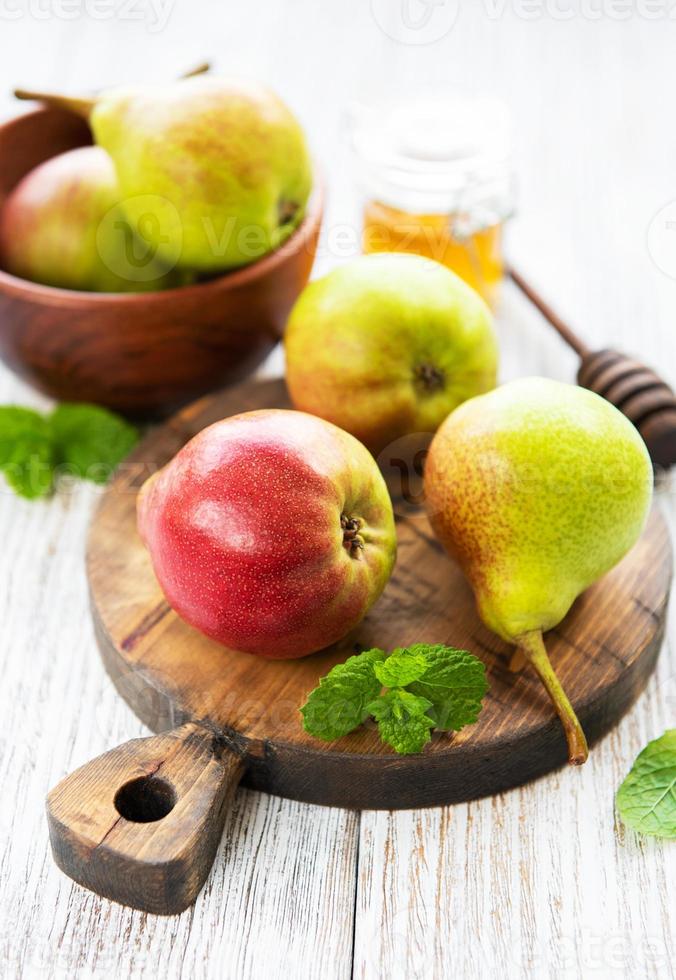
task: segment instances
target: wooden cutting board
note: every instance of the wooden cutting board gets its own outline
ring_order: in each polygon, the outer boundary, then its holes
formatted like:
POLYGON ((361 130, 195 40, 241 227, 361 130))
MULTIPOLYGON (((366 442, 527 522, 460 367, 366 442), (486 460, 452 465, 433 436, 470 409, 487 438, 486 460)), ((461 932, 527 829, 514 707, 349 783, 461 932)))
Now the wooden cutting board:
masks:
MULTIPOLYGON (((86 560, 94 622, 104 663, 120 693, 150 729, 168 734, 129 743, 80 768, 52 791, 47 804, 56 862, 72 877, 106 896, 155 912, 179 911, 194 899, 208 871, 222 829, 227 799, 238 783, 306 802, 358 808, 408 808, 464 801, 519 785, 565 763, 568 752, 560 724, 536 676, 527 669, 519 675, 508 671, 509 648, 480 624, 466 579, 433 536, 421 506, 421 455, 404 441, 379 460, 392 493, 398 531, 399 557, 391 583, 362 624, 337 647, 301 660, 274 662, 227 650, 183 623, 167 605, 135 528, 135 497, 141 483, 204 426, 234 413, 262 407, 289 407, 283 381, 248 382, 194 403, 145 439, 106 490, 92 524, 86 560), (298 710, 323 673, 356 651, 374 646, 390 649, 416 642, 446 643, 474 651, 487 665, 490 688, 478 723, 454 735, 439 733, 421 755, 396 756, 369 725, 329 745, 304 734, 298 710)), ((592 744, 615 724, 641 692, 655 664, 662 637, 673 559, 667 528, 656 508, 640 541, 622 563, 579 598, 562 624, 546 636, 550 657, 592 744)))

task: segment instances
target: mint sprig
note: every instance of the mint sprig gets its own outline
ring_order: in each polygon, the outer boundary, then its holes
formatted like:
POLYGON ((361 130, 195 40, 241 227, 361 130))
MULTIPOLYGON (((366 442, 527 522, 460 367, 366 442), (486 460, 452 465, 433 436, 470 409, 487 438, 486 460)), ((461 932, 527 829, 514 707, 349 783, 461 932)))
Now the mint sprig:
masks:
POLYGON ((56 475, 62 470, 71 475, 98 483, 105 483, 112 472, 138 441, 139 434, 136 428, 110 411, 95 405, 63 403, 48 415, 20 406, 0 406, 0 469, 13 491, 27 499, 37 499, 50 493, 53 488, 56 475))
POLYGON ((406 648, 398 648, 388 655, 378 648, 365 651, 332 668, 311 693, 301 711, 305 732, 329 742, 351 732, 371 716, 376 720, 382 740, 400 754, 418 753, 430 741, 432 728, 458 731, 466 725, 476 721, 488 686, 483 662, 469 652, 441 645, 416 644, 406 648))
POLYGON ((617 792, 616 803, 619 816, 626 825, 639 833, 672 839, 676 839, 676 728, 666 731, 661 737, 650 742, 637 757, 630 771, 617 792))

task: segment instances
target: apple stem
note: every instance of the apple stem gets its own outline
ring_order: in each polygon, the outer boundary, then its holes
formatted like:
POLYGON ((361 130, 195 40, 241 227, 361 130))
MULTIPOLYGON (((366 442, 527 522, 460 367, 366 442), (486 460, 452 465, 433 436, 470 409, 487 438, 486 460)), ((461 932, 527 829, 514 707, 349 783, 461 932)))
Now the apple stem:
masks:
POLYGON ((518 647, 532 665, 540 678, 559 716, 567 739, 570 765, 582 765, 588 759, 588 749, 585 735, 573 708, 550 662, 540 629, 524 634, 517 638, 518 647))
POLYGON ((88 120, 95 103, 94 99, 66 96, 59 93, 44 92, 20 89, 15 89, 14 94, 19 100, 40 101, 51 107, 67 110, 88 120))

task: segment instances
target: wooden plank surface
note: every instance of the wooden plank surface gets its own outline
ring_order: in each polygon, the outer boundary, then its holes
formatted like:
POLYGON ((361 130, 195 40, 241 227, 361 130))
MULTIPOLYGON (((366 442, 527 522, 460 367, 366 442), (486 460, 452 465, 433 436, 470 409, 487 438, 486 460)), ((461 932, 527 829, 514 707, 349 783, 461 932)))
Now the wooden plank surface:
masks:
MULTIPOLYGON (((88 618, 83 562, 84 533, 97 491, 80 488, 49 503, 32 505, 0 493, 0 838, 0 976, 5 977, 306 977, 366 977, 493 977, 574 978, 673 977, 675 847, 626 834, 613 818, 613 793, 642 744, 676 722, 676 666, 673 624, 656 675, 630 715, 602 742, 583 771, 563 771, 517 791, 473 804, 411 813, 353 813, 299 805, 245 791, 237 799, 212 876, 193 911, 166 921, 116 907, 75 887, 55 869, 48 852, 42 800, 48 787, 87 758, 144 731, 104 677, 88 618)), ((318 272, 352 254, 356 211, 339 123, 346 102, 386 87, 401 94, 417 87, 502 95, 515 115, 521 207, 510 234, 510 251, 541 289, 591 342, 636 350, 676 382, 676 282, 658 270, 646 245, 651 220, 676 194, 676 130, 673 125, 676 26, 666 5, 654 21, 630 12, 583 16, 576 1, 555 6, 574 13, 567 21, 520 4, 463 3, 451 33, 426 45, 393 42, 378 22, 396 34, 397 21, 384 21, 382 0, 318 4, 309 0, 263 0, 256 4, 175 0, 160 31, 142 19, 47 16, 0 20, 2 93, 12 84, 95 86, 119 79, 168 74, 212 54, 223 68, 244 68, 271 80, 301 112, 332 188, 318 272)), ((500 315, 503 379, 535 371, 569 381, 576 360, 508 288, 500 315)), ((30 391, 1 372, 0 401, 42 404, 30 391)), ((659 496, 673 528, 674 499, 670 483, 659 496)), ((390 19, 404 8, 391 2, 390 19)), ((0 111, 13 109, 3 94, 0 111)), ((267 370, 280 370, 276 355, 267 370)))

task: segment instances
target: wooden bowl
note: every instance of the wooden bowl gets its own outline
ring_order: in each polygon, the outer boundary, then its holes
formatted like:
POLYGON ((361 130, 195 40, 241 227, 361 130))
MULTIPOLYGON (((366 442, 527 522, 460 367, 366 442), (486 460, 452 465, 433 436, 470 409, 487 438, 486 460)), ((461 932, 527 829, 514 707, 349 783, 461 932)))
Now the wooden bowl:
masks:
MULTIPOLYGON (((0 357, 10 368, 40 390, 58 400, 96 402, 135 418, 162 416, 203 393, 244 377, 262 362, 281 337, 290 308, 308 280, 315 254, 322 213, 322 196, 319 188, 312 196, 305 221, 281 249, 246 267, 198 285, 145 294, 111 294, 73 291, 39 285, 0 271, 0 357)), ((13 119, 0 126, 0 204, 27 171, 60 152, 91 143, 90 129, 81 119, 60 110, 41 109, 13 119)))

